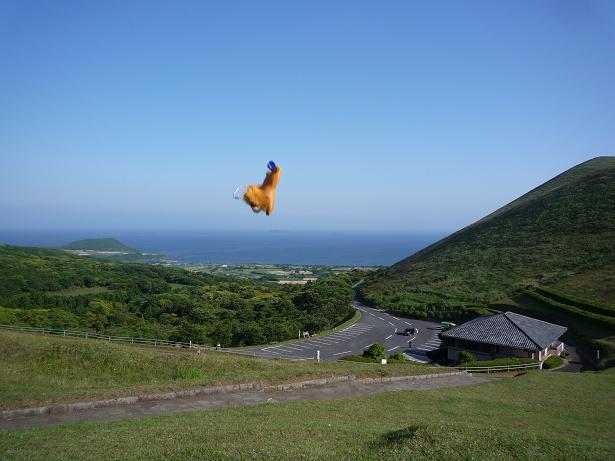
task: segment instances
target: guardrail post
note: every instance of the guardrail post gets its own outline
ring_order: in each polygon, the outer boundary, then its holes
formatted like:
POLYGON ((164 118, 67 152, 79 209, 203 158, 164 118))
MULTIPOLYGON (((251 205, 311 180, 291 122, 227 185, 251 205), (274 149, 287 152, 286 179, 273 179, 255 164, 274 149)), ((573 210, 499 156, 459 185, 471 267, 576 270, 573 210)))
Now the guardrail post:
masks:
POLYGON ((189 347, 191 350, 192 346, 192 340, 190 340, 189 347))
POLYGON ((316 359, 317 357, 317 362, 320 362, 320 350, 317 350, 317 355, 316 359))
POLYGON ((86 331, 85 333, 85 339, 89 338, 88 337, 88 333, 86 331))
POLYGON ((66 336, 66 330, 63 330, 63 336, 66 336))
POLYGON ((111 340, 111 336, 109 336, 108 339, 109 343, 111 340))

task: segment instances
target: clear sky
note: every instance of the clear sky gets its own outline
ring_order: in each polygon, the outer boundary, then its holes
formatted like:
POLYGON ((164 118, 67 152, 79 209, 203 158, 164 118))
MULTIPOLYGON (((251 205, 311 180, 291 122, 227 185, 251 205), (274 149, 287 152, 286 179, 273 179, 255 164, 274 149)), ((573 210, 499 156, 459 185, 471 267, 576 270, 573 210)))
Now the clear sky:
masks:
POLYGON ((615 1, 608 1, 342 1, 53 1, 1 0, 0 5, 0 228, 281 229, 453 230, 470 223, 571 166, 598 155, 615 155, 615 1), (261 181, 269 159, 285 167, 273 216, 257 215, 231 195, 238 184, 261 181))

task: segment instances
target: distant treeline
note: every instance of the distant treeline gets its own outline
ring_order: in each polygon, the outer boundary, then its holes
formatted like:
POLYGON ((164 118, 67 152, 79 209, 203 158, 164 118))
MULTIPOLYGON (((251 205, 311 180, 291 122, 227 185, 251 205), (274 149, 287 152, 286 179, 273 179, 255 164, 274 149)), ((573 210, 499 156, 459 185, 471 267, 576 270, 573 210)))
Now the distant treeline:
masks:
POLYGON ((351 271, 301 286, 279 285, 261 281, 195 273, 173 267, 122 263, 79 257, 57 250, 0 245, 0 324, 14 324, 37 327, 81 329, 112 335, 148 337, 229 346, 253 345, 295 338, 300 330, 314 332, 330 328, 352 315, 353 285, 365 275, 362 271, 351 271))

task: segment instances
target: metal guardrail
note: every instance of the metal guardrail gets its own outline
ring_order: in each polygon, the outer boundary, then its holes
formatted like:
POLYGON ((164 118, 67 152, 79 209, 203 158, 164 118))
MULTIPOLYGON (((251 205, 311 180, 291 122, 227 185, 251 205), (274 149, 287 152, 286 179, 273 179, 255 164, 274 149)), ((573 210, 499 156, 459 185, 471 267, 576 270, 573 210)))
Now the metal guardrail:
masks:
MULTIPOLYGON (((118 336, 100 334, 96 333, 63 329, 56 329, 29 327, 12 325, 0 325, 0 330, 49 335, 68 337, 79 337, 87 339, 94 339, 107 341, 134 344, 141 344, 152 345, 156 347, 162 346, 171 347, 213 351, 231 354, 263 357, 248 350, 233 350, 198 344, 191 341, 187 343, 159 339, 118 336)), ((311 358, 288 356, 280 357, 270 357, 272 358, 290 360, 315 360, 311 358)))
POLYGON ((485 367, 481 367, 477 366, 471 367, 466 367, 460 366, 454 368, 470 372, 484 372, 488 373, 495 372, 508 371, 512 371, 537 368, 535 369, 542 369, 542 363, 536 362, 537 363, 532 363, 516 365, 508 365, 485 367))

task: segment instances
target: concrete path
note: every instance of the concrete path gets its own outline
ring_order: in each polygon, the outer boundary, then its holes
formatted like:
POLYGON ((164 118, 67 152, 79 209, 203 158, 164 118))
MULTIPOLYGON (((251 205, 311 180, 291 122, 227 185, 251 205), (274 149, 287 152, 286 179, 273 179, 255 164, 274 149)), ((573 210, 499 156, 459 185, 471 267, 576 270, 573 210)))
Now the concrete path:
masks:
POLYGON ((583 364, 582 360, 575 347, 571 346, 570 344, 566 344, 565 348, 569 355, 566 360, 566 364, 552 371, 565 372, 579 372, 583 369, 583 364))
POLYGON ((426 379, 409 379, 388 382, 366 383, 359 380, 341 382, 333 384, 282 391, 268 390, 262 391, 250 390, 208 395, 202 395, 181 399, 137 402, 133 404, 100 408, 63 413, 16 417, 0 421, 0 429, 19 428, 91 421, 107 421, 150 416, 171 415, 203 410, 259 404, 274 403, 299 400, 327 400, 376 394, 384 392, 406 390, 423 390, 470 385, 490 381, 497 379, 467 374, 453 375, 426 379))

